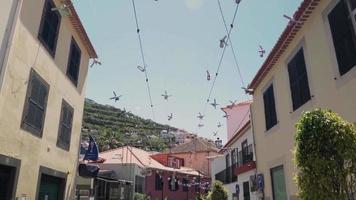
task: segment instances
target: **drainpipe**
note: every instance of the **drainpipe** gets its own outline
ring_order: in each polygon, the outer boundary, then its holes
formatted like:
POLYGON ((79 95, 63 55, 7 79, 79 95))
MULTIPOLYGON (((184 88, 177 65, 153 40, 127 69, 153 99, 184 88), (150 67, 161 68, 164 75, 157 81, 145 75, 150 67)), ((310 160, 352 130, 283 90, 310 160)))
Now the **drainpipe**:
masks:
MULTIPOLYGON (((250 105, 250 120, 252 132, 253 138, 253 144, 255 155, 256 171, 255 175, 257 176, 258 164, 257 159, 258 161, 257 156, 256 150, 255 135, 254 124, 252 108, 253 106, 253 101, 250 105)), ((263 200, 264 198, 264 190, 262 190, 262 197, 261 199, 263 200)))
POLYGON ((17 22, 19 18, 23 0, 13 0, 13 4, 11 8, 10 14, 6 30, 4 36, 4 42, 3 47, 4 45, 4 51, 2 55, 0 55, 0 90, 1 92, 3 77, 4 79, 5 67, 7 63, 10 50, 14 36, 16 26, 16 22, 17 22))

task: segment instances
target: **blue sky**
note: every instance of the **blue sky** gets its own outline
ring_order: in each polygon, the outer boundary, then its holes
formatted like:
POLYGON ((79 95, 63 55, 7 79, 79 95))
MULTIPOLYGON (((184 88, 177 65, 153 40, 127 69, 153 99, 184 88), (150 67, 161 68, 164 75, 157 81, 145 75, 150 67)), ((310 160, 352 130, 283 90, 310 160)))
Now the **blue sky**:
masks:
MULTIPOLYGON (((208 107, 203 123, 204 127, 199 130, 197 117, 198 112, 203 112, 205 104, 212 81, 206 81, 206 70, 210 71, 213 78, 222 51, 219 47, 219 39, 226 35, 216 0, 135 0, 137 9, 148 71, 152 91, 155 116, 155 121, 198 133, 198 135, 213 139, 212 133, 218 130, 218 136, 226 141, 226 128, 224 114, 220 109, 215 110, 212 106, 208 107), (164 101, 161 94, 166 90, 173 95, 169 101, 164 101), (172 112, 174 116, 172 121, 168 121, 167 117, 172 112), (217 128, 218 121, 225 125, 221 129, 217 128)), ((86 96, 100 103, 126 109, 145 118, 152 118, 152 115, 143 73, 139 72, 136 67, 142 64, 137 37, 132 4, 131 0, 75 0, 74 3, 91 40, 94 45, 103 65, 90 69, 88 80, 86 96), (116 103, 109 100, 114 90, 123 95, 122 100, 116 103)), ((254 0, 242 0, 231 36, 244 80, 246 84, 250 82, 266 57, 260 59, 258 51, 259 43, 269 52, 273 46, 288 22, 282 14, 292 15, 302 0, 272 0, 268 1, 254 0)), ((248 99, 241 88, 241 83, 230 48, 227 48, 212 96, 221 105, 225 106, 232 100, 242 101, 248 99)), ((235 0, 221 0, 227 23, 230 24, 235 8, 235 0)))

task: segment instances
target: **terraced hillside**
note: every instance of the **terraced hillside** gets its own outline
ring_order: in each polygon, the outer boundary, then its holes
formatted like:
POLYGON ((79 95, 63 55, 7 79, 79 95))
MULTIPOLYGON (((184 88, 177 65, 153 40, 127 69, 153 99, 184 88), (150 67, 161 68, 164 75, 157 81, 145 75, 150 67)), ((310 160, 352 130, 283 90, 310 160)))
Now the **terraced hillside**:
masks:
MULTIPOLYGON (((86 99, 84 111, 82 134, 83 140, 87 140, 88 133, 95 137, 101 151, 118 147, 125 145, 130 145, 153 151, 161 151, 167 148, 169 142, 160 138, 160 134, 162 130, 167 130, 168 126, 160 124, 148 119, 144 119, 129 112, 111 106, 99 104, 90 99, 86 99)), ((170 127, 170 130, 176 130, 176 128, 170 127)))

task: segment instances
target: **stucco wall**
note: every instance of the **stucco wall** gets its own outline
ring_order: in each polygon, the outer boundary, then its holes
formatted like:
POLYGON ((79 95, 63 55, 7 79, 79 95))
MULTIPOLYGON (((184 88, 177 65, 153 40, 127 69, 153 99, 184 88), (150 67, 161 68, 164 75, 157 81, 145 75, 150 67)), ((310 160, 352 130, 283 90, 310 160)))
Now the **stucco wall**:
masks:
POLYGON ((319 1, 320 2, 309 19, 282 56, 270 72, 255 90, 253 97, 252 112, 256 146, 258 172, 264 173, 265 185, 265 193, 266 197, 272 199, 272 192, 270 172, 270 168, 283 164, 286 182, 287 192, 290 199, 294 199, 297 192, 297 187, 293 180, 293 174, 297 171, 292 160, 292 150, 294 146, 295 124, 300 117, 302 112, 318 107, 325 108, 329 108, 338 113, 344 118, 351 122, 356 122, 356 95, 355 91, 356 83, 356 67, 344 76, 340 77, 331 36, 329 24, 327 21, 327 10, 332 0, 319 1), (312 99, 297 110, 293 112, 289 85, 289 81, 287 67, 288 59, 298 50, 300 46, 303 46, 310 89, 312 99), (274 87, 274 91, 278 124, 270 130, 266 132, 265 123, 263 101, 263 90, 273 82, 274 87))
POLYGON ((9 23, 10 15, 12 9, 13 3, 16 1, 14 0, 2 0, 0 3, 0 55, 3 54, 4 49, 3 45, 4 45, 5 34, 6 30, 9 26, 8 27, 9 23))
POLYGON ((241 104, 236 105, 232 108, 224 108, 224 110, 229 116, 227 119, 227 140, 230 140, 246 123, 249 119, 250 111, 250 103, 243 103, 241 104))
POLYGON ((16 194, 18 195, 25 194, 31 199, 35 199, 38 180, 39 167, 44 166, 67 174, 66 195, 65 199, 69 199, 69 194, 73 193, 74 181, 78 156, 78 148, 80 137, 85 90, 88 61, 89 57, 78 36, 74 31, 69 21, 66 17, 62 17, 57 45, 56 55, 53 59, 39 42, 37 38, 44 1, 45 0, 27 0, 22 3, 20 15, 15 28, 14 38, 11 45, 8 62, 5 71, 3 88, 0 92, 0 153, 10 157, 13 157, 21 160, 21 166, 16 194), (20 128, 28 82, 31 68, 34 68, 39 75, 50 85, 44 126, 42 138, 39 138, 21 129, 20 128), (74 109, 72 131, 72 135, 69 152, 56 147, 62 100, 65 99, 74 109), (66 73, 71 37, 73 36, 81 49, 82 53, 78 89, 67 79, 66 73))
POLYGON ((15 17, 16 11, 16 9, 18 5, 18 0, 4 0, 0 2, 0 89, 1 91, 1 87, 3 78, 3 66, 5 61, 7 49, 9 42, 13 26, 13 22, 15 17))
POLYGON ((184 166, 200 171, 205 175, 210 176, 210 172, 211 162, 207 157, 211 156, 218 155, 217 153, 213 152, 193 152, 189 153, 175 153, 171 155, 184 159, 184 166))

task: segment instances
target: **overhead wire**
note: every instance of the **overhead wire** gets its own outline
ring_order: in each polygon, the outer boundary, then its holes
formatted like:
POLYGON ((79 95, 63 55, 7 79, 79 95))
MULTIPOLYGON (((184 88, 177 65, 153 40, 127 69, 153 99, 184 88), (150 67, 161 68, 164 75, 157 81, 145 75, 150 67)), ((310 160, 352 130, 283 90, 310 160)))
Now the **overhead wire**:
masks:
MULTIPOLYGON (((218 77, 222 62, 223 59, 225 54, 227 45, 224 45, 222 53, 219 59, 219 60, 216 72, 215 71, 215 76, 213 82, 209 91, 208 97, 206 100, 205 107, 204 105, 203 115, 207 114, 206 113, 207 107, 210 101, 211 96, 216 83, 217 77, 218 77)), ((230 40, 230 36, 233 28, 234 26, 235 20, 237 15, 238 7, 239 9, 239 4, 236 4, 236 6, 232 21, 230 26, 230 30, 227 31, 227 40, 231 42, 230 40)), ((225 17, 224 19, 224 23, 226 24, 225 17)))
POLYGON ((140 30, 137 13, 136 9, 135 0, 132 0, 132 4, 134 12, 135 21, 136 25, 136 32, 137 32, 140 49, 141 56, 144 68, 145 79, 147 88, 147 90, 149 98, 150 105, 152 113, 153 120, 155 120, 155 115, 154 108, 151 91, 151 87, 149 82, 149 78, 147 70, 147 66, 145 58, 144 53, 141 36, 140 31, 140 30))
MULTIPOLYGON (((232 43, 231 37, 228 37, 228 41, 230 45, 232 52, 235 64, 236 67, 241 81, 242 87, 244 87, 246 86, 244 80, 238 63, 236 54, 233 45, 233 41, 232 43)), ((222 8, 220 0, 217 0, 221 16, 224 24, 225 30, 227 34, 229 33, 227 25, 224 14, 222 8)), ((236 9, 234 14, 234 18, 235 18, 237 13, 237 9, 236 9)), ((233 26, 233 24, 230 24, 231 29, 233 26)))

